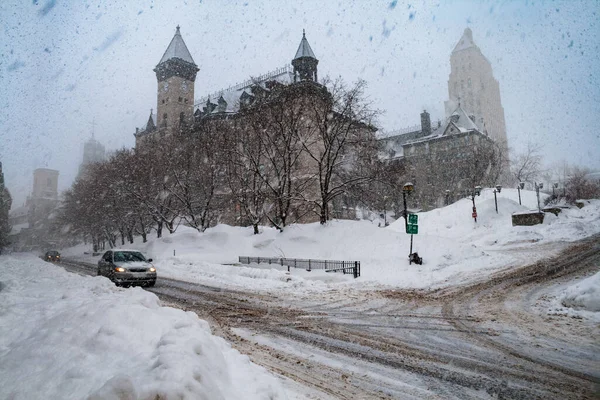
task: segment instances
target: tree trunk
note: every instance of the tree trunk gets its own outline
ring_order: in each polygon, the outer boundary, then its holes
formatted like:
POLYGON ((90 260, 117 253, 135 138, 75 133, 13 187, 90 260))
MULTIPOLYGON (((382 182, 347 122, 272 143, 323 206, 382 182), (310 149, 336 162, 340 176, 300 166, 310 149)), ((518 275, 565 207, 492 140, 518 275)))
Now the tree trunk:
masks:
POLYGON ((131 245, 132 244, 134 243, 133 233, 132 229, 130 229, 127 231, 127 235, 128 241, 131 245))
POLYGON ((256 222, 254 225, 253 223, 254 233, 255 235, 259 234, 258 224, 256 222))
POLYGON ((163 222, 161 221, 157 223, 157 238, 161 238, 162 236, 162 234, 163 222))
POLYGON ((320 220, 320 224, 322 225, 326 224, 327 220, 327 202, 324 200, 323 199, 321 206, 320 220))

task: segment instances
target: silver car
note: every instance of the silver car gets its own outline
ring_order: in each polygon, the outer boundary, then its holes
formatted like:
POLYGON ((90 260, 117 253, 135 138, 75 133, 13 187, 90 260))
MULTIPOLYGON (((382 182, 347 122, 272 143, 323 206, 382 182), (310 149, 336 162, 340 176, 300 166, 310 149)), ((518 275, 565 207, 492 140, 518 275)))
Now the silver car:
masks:
POLYGON ((146 259, 139 251, 131 250, 108 250, 98 262, 98 268, 97 272, 99 276, 104 276, 108 278, 118 286, 128 286, 135 285, 151 287, 155 285, 157 275, 155 267, 151 263, 153 259, 146 259))

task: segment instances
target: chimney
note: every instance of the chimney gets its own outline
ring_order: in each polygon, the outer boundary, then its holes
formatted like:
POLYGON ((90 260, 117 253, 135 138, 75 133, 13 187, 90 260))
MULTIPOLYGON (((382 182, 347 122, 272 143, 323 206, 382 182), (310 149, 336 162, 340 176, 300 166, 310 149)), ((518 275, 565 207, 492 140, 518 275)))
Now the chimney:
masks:
POLYGON ((431 122, 429 113, 425 110, 420 114, 421 116, 421 129, 422 127, 421 134, 423 136, 427 136, 431 134, 432 133, 431 126, 431 122))

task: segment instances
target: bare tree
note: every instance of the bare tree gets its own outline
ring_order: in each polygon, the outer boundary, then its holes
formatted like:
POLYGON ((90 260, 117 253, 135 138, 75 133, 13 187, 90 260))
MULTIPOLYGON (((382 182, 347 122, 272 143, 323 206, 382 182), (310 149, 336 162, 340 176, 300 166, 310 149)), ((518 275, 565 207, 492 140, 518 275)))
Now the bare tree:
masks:
POLYGON ((364 93, 366 85, 365 81, 359 81, 349 88, 340 80, 328 82, 329 90, 322 90, 321 96, 312 98, 309 105, 310 116, 306 121, 305 128, 302 133, 302 146, 310 163, 309 170, 313 171, 318 184, 318 198, 312 201, 319 210, 320 223, 325 224, 330 217, 329 204, 337 197, 347 193, 350 188, 370 182, 375 175, 370 167, 376 157, 377 147, 374 124, 378 113, 365 98, 364 93))
POLYGON ((542 167, 542 159, 541 152, 542 146, 529 142, 523 152, 517 154, 511 158, 511 173, 516 182, 522 182, 533 183, 540 175, 542 167))

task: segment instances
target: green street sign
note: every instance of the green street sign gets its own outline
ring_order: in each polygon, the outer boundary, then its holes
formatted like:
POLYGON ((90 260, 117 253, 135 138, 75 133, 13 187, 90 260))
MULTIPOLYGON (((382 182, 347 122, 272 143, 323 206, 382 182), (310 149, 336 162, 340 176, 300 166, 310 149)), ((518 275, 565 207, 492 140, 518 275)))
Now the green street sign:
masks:
POLYGON ((418 234, 418 225, 414 224, 408 224, 406 227, 406 233, 409 234, 418 234))
POLYGON ((416 214, 409 214, 408 217, 408 223, 411 224, 418 224, 418 215, 416 214))

